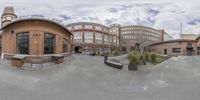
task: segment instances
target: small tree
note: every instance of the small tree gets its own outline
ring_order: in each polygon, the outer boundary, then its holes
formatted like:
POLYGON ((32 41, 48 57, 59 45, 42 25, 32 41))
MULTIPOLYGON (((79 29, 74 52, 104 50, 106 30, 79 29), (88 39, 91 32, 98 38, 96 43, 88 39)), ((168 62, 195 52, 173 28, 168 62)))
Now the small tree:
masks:
POLYGON ((134 64, 137 65, 138 64, 140 59, 140 55, 136 52, 132 52, 128 54, 128 59, 130 64, 134 64))

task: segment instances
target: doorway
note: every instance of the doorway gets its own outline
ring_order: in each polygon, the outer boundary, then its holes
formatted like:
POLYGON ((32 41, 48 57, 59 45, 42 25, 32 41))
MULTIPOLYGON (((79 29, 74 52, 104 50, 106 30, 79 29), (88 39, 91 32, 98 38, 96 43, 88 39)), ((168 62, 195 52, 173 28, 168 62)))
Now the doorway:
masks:
POLYGON ((77 46, 73 49, 75 49, 75 53, 82 53, 82 47, 81 46, 77 46))
POLYGON ((164 55, 167 55, 167 49, 164 49, 164 55))
POLYGON ((188 56, 192 56, 193 54, 193 48, 187 48, 187 54, 188 56))

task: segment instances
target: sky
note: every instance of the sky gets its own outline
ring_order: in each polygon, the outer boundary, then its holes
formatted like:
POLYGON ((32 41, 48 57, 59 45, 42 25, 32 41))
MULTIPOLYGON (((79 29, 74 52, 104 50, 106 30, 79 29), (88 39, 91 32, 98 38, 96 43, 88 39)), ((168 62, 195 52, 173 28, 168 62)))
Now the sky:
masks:
POLYGON ((164 29, 168 33, 174 38, 179 38, 180 34, 180 23, 182 23, 183 29, 183 34, 200 34, 200 0, 0 0, 0 14, 2 14, 3 8, 7 6, 13 6, 15 9, 15 13, 20 17, 34 15, 42 15, 49 19, 55 18, 64 24, 67 24, 75 22, 95 22, 109 26, 110 25, 115 23, 120 24, 124 26, 129 25, 142 25, 159 29, 164 29))

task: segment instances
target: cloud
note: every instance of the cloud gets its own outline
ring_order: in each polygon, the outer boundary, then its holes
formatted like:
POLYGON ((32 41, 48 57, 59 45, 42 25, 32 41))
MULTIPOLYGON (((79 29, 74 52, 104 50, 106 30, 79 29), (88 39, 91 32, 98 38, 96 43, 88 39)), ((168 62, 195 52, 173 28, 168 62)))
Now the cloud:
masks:
MULTIPOLYGON (((200 33, 200 7, 199 5, 200 1, 194 0, 188 0, 190 1, 182 0, 170 0, 166 1, 162 0, 108 0, 96 0, 94 3, 94 0, 84 0, 84 2, 79 0, 74 1, 64 0, 49 1, 45 0, 28 0, 30 1, 24 0, 5 0, 0 2, 0 9, 2 9, 8 5, 14 6, 16 11, 15 11, 18 16, 39 15, 44 15, 45 17, 50 19, 55 18, 62 21, 63 24, 73 23, 74 22, 87 21, 96 22, 101 24, 110 25, 114 23, 118 23, 122 25, 134 25, 138 24, 147 26, 159 29, 165 29, 165 31, 177 39, 179 36, 180 23, 183 23, 183 33, 192 33, 196 34, 200 33)), ((0 15, 2 12, 0 10, 0 15)))
POLYGON ((192 25, 196 25, 200 24, 200 17, 199 19, 195 19, 187 23, 187 24, 192 25))

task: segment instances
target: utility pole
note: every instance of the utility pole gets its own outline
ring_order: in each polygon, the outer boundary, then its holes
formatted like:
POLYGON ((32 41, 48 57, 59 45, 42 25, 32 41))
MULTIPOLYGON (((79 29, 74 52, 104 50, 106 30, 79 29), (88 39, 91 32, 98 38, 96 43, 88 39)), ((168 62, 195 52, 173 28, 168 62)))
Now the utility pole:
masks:
POLYGON ((182 30, 183 26, 181 22, 180 23, 180 37, 181 39, 182 30))

